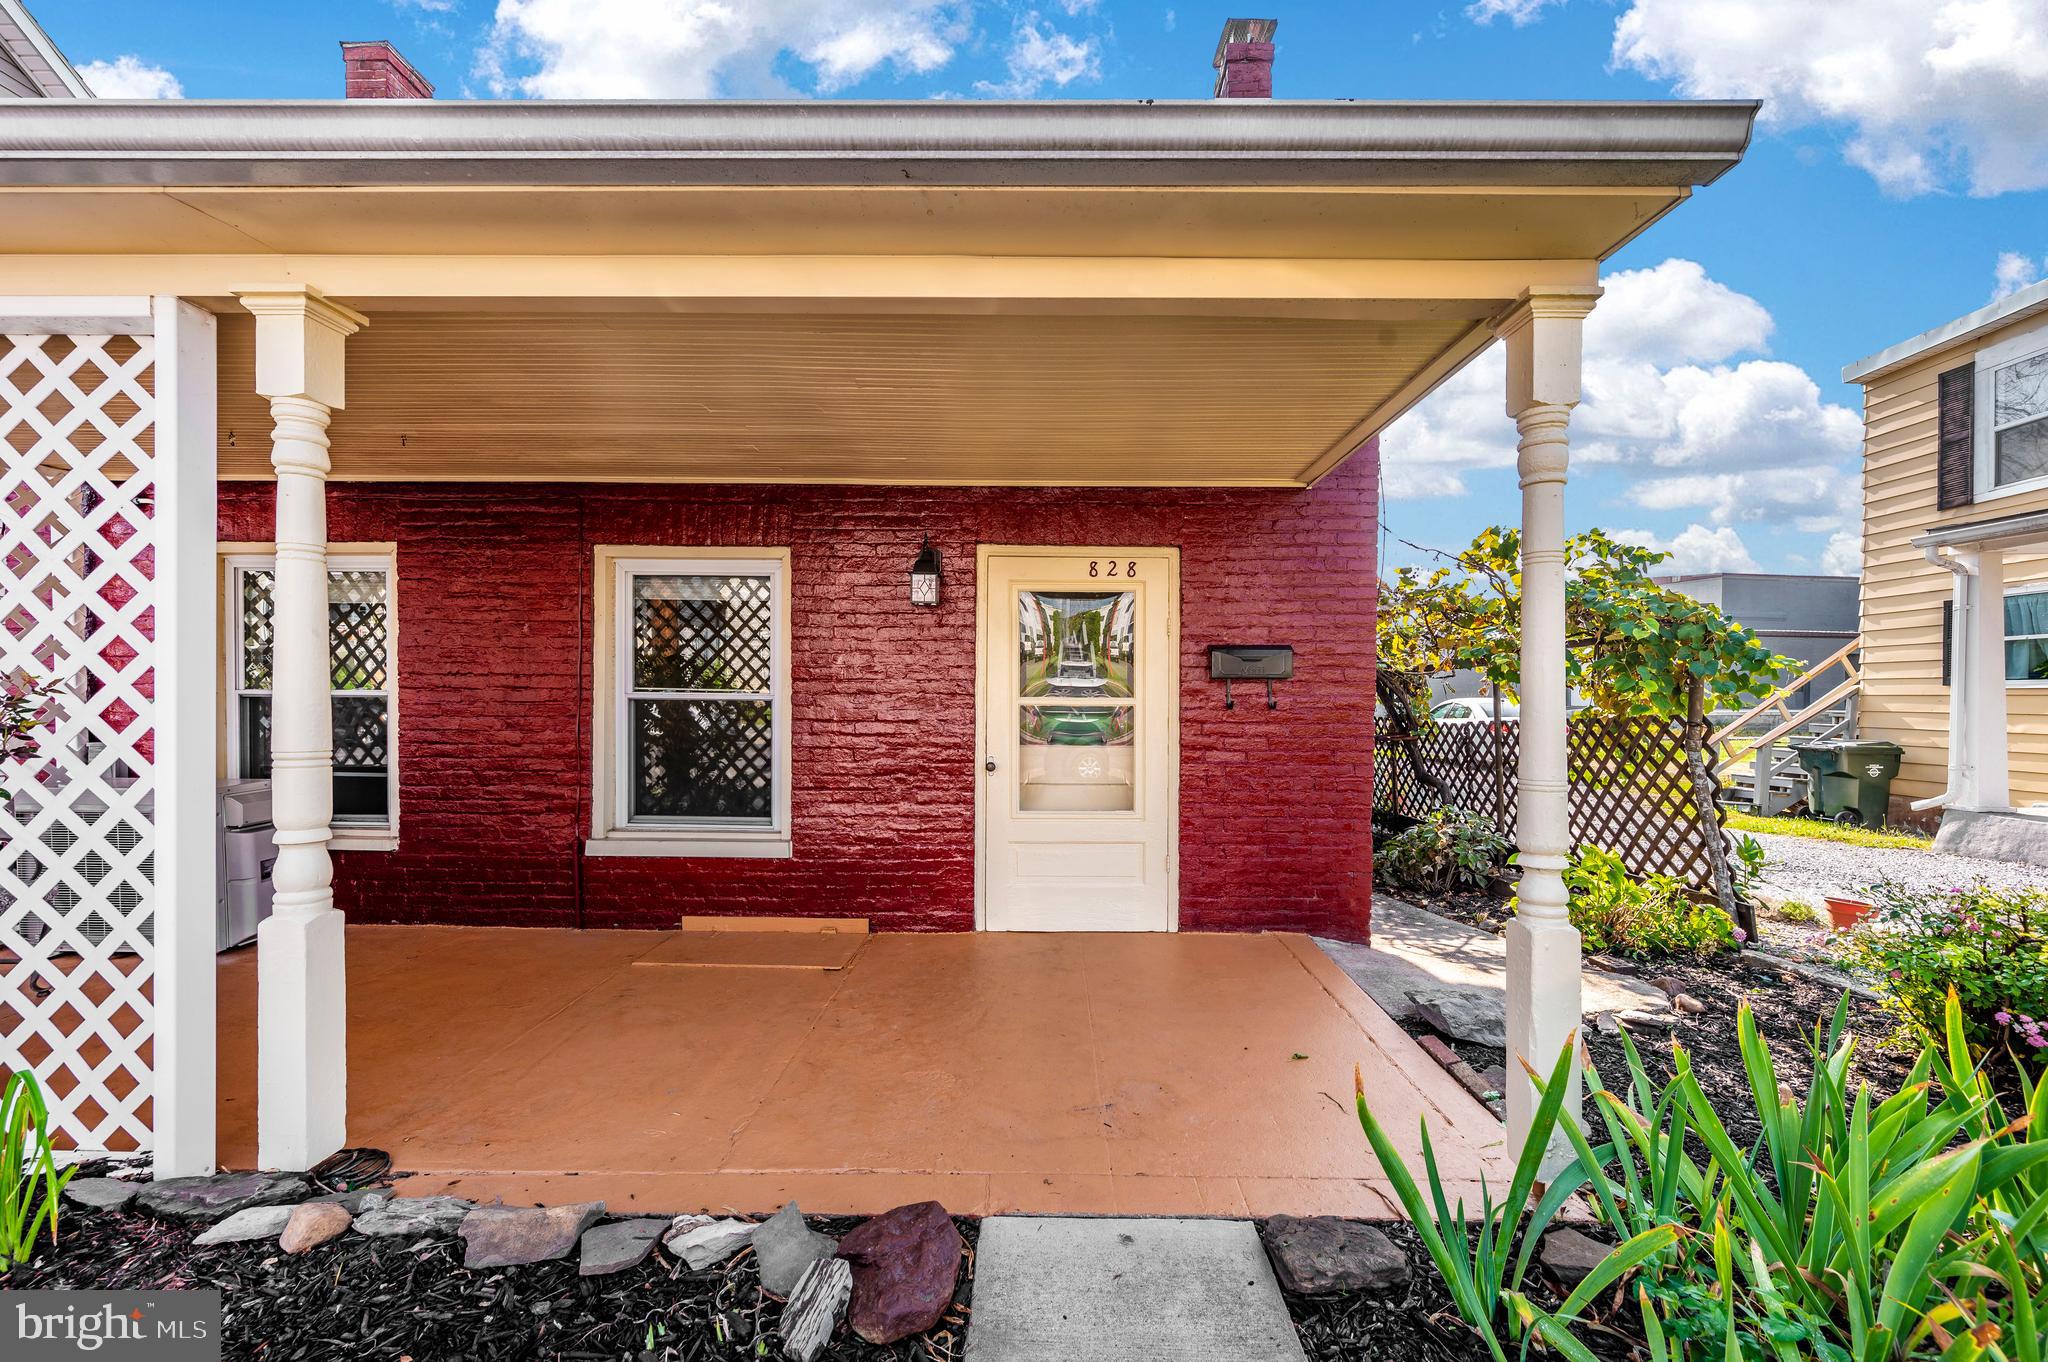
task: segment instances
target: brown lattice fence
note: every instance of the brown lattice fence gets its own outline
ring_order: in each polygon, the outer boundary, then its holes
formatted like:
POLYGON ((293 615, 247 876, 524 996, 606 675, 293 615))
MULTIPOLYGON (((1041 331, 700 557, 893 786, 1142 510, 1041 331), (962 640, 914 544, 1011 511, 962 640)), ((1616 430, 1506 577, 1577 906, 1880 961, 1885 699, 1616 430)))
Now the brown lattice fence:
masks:
MULTIPOLYGON (((1666 873, 1711 894, 1714 880, 1677 723, 1648 718, 1619 719, 1580 713, 1568 725, 1569 825, 1574 845, 1598 845, 1616 853, 1634 874, 1666 873)), ((1419 818, 1439 803, 1436 795, 1416 776, 1416 757, 1446 786, 1451 805, 1495 818, 1510 842, 1516 837, 1516 768, 1520 733, 1517 719, 1504 720, 1498 733, 1491 723, 1428 724, 1410 741, 1402 740, 1385 718, 1375 719, 1375 809, 1419 818)), ((1716 808, 1717 820, 1725 822, 1725 811, 1716 808)))

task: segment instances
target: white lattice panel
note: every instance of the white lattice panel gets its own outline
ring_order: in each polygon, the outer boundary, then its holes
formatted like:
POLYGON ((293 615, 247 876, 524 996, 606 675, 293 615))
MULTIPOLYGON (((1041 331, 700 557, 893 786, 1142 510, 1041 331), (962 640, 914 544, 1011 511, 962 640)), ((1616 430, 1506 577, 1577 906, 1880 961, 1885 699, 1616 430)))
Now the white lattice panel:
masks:
POLYGON ((33 1066, 51 1099, 53 1123, 64 1142, 84 1151, 148 1148, 151 1142, 153 762, 153 343, 150 335, 15 335, 0 338, 0 440, 5 456, 0 503, 0 670, 57 683, 37 754, 0 774, 11 796, 0 808, 0 1067, 33 1066))

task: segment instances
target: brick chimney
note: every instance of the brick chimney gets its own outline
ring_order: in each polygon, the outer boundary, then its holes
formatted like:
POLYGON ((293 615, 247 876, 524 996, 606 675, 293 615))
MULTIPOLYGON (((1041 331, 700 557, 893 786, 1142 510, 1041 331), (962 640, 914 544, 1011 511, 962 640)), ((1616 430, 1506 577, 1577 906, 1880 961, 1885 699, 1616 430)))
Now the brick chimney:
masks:
POLYGON ((1277 28, 1277 20, 1232 18, 1226 21, 1214 58, 1217 77, 1213 93, 1216 98, 1271 98, 1273 93, 1272 66, 1274 55, 1273 36, 1277 28))
POLYGON ((434 87, 387 41, 341 42, 345 73, 345 99, 432 99, 434 87))

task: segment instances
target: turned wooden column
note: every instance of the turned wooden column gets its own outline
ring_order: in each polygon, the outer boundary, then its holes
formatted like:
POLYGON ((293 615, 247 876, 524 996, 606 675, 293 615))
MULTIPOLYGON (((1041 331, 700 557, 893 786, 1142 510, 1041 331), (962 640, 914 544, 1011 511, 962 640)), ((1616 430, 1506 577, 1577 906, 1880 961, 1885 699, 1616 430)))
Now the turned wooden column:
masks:
POLYGON ((271 459, 277 477, 272 670, 272 807, 276 849, 273 913, 258 930, 258 1160, 266 1168, 306 1170, 346 1143, 346 1045, 343 916, 333 907, 330 823, 332 812, 332 734, 325 489, 329 468, 327 429, 332 412, 344 405, 344 342, 366 319, 306 287, 244 291, 240 300, 257 318, 256 388, 269 402, 274 424, 271 459))
MULTIPOLYGON (((1520 874, 1518 910, 1507 931, 1508 1134, 1510 1151, 1519 1151, 1528 1135, 1538 1098, 1520 1063, 1547 1075, 1581 1018, 1581 938, 1569 920, 1564 876, 1570 850, 1568 814, 1564 489, 1567 474, 1569 414, 1580 398, 1581 324, 1599 295, 1597 288, 1526 293, 1499 331, 1507 345, 1507 409, 1519 431, 1518 468, 1522 493, 1522 594, 1517 826, 1520 874)), ((1554 1139, 1543 1170, 1549 1176, 1571 1160, 1569 1145, 1554 1139)), ((1579 1112, 1579 1076, 1574 1066, 1565 1110, 1579 1112)))

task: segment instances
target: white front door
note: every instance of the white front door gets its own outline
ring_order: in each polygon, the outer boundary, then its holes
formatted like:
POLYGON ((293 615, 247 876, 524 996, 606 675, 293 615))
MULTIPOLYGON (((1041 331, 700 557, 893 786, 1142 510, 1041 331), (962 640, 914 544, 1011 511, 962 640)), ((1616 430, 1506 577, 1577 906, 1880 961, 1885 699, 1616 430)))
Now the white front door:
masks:
POLYGON ((1041 549, 983 548, 980 567, 981 779, 980 876, 983 926, 991 930, 1173 930, 1177 925, 1177 873, 1174 861, 1177 818, 1177 551, 1169 549, 1041 549))

